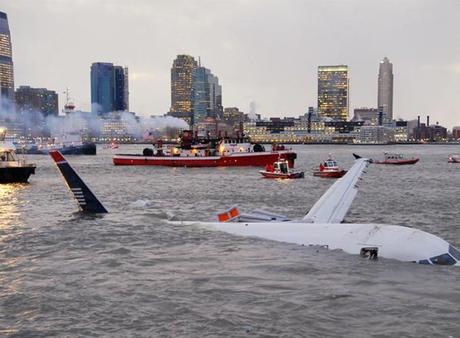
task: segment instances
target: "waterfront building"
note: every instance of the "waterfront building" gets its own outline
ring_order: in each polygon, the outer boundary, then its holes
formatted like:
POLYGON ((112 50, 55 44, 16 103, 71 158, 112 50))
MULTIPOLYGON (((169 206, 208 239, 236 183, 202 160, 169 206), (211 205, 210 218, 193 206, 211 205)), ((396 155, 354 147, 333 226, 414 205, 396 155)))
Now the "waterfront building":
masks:
POLYGON ((106 63, 98 62, 91 65, 91 96, 92 112, 102 115, 115 111, 127 111, 129 108, 128 73, 128 69, 120 66, 115 66, 111 63, 106 63))
POLYGON ((399 120, 397 121, 393 121, 393 141, 401 143, 402 142, 407 142, 409 139, 409 134, 408 121, 399 120))
POLYGON ((360 132, 358 137, 355 141, 355 143, 372 144, 387 144, 394 141, 394 133, 393 129, 385 126, 377 125, 365 125, 360 128, 360 132))
POLYGON ((10 33, 8 22, 7 14, 3 12, 0 12, 0 104, 3 100, 7 100, 10 104, 14 103, 14 75, 12 53, 12 49, 10 33))
POLYGON ((178 55, 176 59, 173 61, 173 65, 171 69, 171 105, 170 112, 175 113, 186 113, 191 114, 192 110, 192 76, 194 69, 198 67, 197 63, 193 57, 188 55, 178 55))
POLYGON ((348 66, 344 65, 338 65, 334 66, 318 66, 318 109, 321 116, 334 121, 345 121, 348 119, 349 99, 349 89, 348 66))
POLYGON ((209 116, 197 122, 194 126, 194 130, 196 134, 200 137, 211 138, 217 138, 230 136, 234 136, 232 128, 227 124, 223 122, 218 120, 215 117, 209 116))
POLYGON ((453 127, 452 131, 452 135, 455 140, 460 140, 460 126, 456 126, 454 127, 453 127))
POLYGON ((386 119, 393 120, 393 65, 386 56, 379 64, 378 85, 378 107, 381 107, 383 114, 386 119))
POLYGON ((245 114, 238 109, 240 108, 234 107, 228 107, 223 110, 223 120, 233 128, 235 130, 239 130, 237 131, 243 132, 243 127, 242 123, 246 121, 248 119, 246 114, 245 114))
POLYGON ((121 113, 118 111, 109 113, 100 118, 100 131, 99 135, 98 140, 102 142, 110 142, 127 143, 135 141, 137 140, 136 134, 140 134, 140 130, 137 129, 137 123, 134 122, 139 120, 133 113, 121 113), (132 114, 132 118, 127 118, 127 116, 122 114, 132 114))
POLYGON ((375 108, 371 108, 364 107, 360 108, 355 108, 354 111, 353 121, 363 121, 370 124, 376 125, 378 124, 379 116, 379 109, 375 108))
POLYGON ((45 88, 33 88, 29 86, 21 86, 16 90, 15 95, 17 108, 20 112, 25 113, 23 112, 34 113, 39 112, 45 117, 49 115, 57 116, 59 111, 58 100, 58 95, 55 91, 49 90, 45 88))

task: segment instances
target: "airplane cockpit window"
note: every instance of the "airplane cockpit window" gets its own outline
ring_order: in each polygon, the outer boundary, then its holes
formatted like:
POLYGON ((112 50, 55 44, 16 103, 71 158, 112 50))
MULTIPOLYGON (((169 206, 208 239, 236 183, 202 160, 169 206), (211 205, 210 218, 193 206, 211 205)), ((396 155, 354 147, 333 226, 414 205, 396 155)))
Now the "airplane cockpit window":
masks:
POLYGON ((456 260, 446 253, 435 257, 430 258, 430 260, 433 264, 444 265, 452 265, 456 264, 456 260))
POLYGON ((453 256, 455 258, 460 261, 460 251, 455 248, 451 245, 449 245, 449 254, 453 256))

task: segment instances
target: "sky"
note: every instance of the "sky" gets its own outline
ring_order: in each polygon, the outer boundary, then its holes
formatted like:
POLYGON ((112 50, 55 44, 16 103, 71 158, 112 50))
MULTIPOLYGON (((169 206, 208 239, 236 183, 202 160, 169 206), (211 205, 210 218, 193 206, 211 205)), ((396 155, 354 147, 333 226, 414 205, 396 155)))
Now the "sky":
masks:
POLYGON ((309 106, 317 106, 317 66, 344 64, 349 66, 350 88, 350 118, 355 107, 375 107, 377 103, 377 77, 379 63, 386 55, 394 65, 394 117, 408 119, 430 115, 432 124, 437 121, 447 127, 460 126, 460 0, 156 0, 0 0, 0 11, 7 12, 11 32, 16 87, 23 85, 47 88, 58 91, 61 108, 65 102, 64 88, 69 87, 78 109, 90 111, 90 67, 92 62, 110 62, 130 68, 130 110, 144 116, 165 114, 170 108, 170 69, 177 54, 188 54, 197 58, 218 77, 222 86, 224 107, 238 107, 248 113, 252 104, 263 117, 303 115, 309 106))

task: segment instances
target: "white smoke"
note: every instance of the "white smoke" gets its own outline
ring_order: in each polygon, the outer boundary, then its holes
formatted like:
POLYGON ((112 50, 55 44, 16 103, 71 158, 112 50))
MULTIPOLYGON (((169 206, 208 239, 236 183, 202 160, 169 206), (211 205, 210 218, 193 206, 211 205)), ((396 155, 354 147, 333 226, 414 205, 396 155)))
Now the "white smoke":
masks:
POLYGON ((249 110, 248 117, 249 119, 254 121, 257 120, 256 109, 257 109, 257 105, 255 101, 251 101, 249 105, 249 110))
POLYGON ((146 134, 159 136, 167 129, 187 129, 188 125, 184 120, 169 116, 145 117, 137 117, 133 113, 125 112, 115 112, 106 114, 102 117, 90 112, 74 111, 64 116, 49 115, 45 117, 39 111, 18 111, 13 104, 7 100, 3 99, 0 102, 0 122, 9 125, 15 123, 23 126, 27 134, 37 136, 49 133, 52 136, 76 133, 83 135, 99 136, 103 125, 108 123, 108 121, 119 121, 126 133, 135 138, 142 139, 146 134))

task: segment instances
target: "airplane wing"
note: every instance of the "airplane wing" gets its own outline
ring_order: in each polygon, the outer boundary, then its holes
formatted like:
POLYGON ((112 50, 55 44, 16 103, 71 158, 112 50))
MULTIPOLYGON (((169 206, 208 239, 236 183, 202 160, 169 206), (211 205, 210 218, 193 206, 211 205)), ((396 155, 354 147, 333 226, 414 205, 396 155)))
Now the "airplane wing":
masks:
POLYGON ((108 212, 102 204, 91 191, 70 165, 59 151, 50 151, 49 153, 55 162, 66 182, 69 188, 73 194, 83 212, 92 213, 106 213, 108 212))
POLYGON ((273 213, 268 211, 257 209, 249 213, 240 213, 237 207, 234 207, 217 215, 217 220, 220 222, 286 222, 291 220, 283 215, 273 213))
POLYGON ((334 183, 321 197, 314 205, 303 219, 303 222, 308 223, 341 223, 345 217, 357 193, 358 188, 357 183, 361 175, 368 164, 369 160, 365 158, 358 158, 355 163, 345 175, 334 183))

